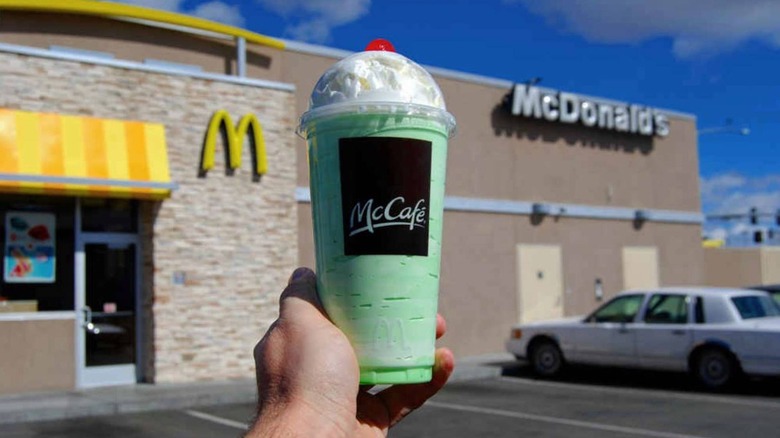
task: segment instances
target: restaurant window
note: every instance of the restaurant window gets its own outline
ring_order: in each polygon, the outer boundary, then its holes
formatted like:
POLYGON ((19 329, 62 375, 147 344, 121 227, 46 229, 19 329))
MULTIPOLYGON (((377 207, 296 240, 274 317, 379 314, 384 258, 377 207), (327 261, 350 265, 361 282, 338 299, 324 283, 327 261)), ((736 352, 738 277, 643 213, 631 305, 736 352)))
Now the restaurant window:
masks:
POLYGON ((11 195, 0 195, 0 242, 3 246, 2 271, 0 278, 0 312, 70 311, 74 310, 74 222, 75 198, 11 195))
POLYGON ((81 201, 81 217, 82 231, 88 232, 137 233, 137 203, 135 200, 123 199, 113 199, 83 198, 81 201))

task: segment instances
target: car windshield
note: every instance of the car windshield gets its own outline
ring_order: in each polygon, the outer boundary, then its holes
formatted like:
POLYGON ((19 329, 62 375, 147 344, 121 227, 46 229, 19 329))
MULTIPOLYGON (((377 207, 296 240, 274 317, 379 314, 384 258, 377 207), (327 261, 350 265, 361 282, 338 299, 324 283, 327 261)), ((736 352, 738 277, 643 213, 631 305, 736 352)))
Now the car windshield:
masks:
POLYGON ((743 319, 748 319, 775 316, 780 316, 780 310, 774 301, 767 295, 762 295, 760 296, 744 296, 734 297, 731 299, 743 319))

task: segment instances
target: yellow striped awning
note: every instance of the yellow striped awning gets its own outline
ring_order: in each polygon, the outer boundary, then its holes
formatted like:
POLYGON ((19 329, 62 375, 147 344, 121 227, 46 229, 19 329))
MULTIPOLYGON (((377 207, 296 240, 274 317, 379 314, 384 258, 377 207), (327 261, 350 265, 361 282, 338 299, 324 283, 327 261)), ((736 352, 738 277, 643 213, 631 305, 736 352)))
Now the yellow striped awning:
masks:
POLYGON ((161 199, 167 197, 176 186, 170 181, 164 126, 160 124, 13 110, 0 108, 0 192, 101 197, 121 197, 161 199))

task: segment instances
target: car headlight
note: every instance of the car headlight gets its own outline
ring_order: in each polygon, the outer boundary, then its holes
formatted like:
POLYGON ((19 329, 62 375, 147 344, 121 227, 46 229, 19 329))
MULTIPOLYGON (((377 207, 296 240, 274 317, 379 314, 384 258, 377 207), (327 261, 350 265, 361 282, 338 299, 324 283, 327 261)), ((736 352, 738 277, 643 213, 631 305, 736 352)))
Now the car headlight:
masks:
POLYGON ((515 328, 511 330, 511 335, 510 335, 512 339, 521 339, 522 337, 522 330, 518 328, 515 328))

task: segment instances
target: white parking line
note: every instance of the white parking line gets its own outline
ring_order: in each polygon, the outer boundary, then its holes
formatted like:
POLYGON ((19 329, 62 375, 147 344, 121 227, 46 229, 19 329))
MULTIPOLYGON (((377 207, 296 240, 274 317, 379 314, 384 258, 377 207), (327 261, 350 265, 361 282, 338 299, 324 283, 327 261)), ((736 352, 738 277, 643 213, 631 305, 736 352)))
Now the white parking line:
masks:
POLYGON ((701 394, 703 395, 688 394, 654 389, 646 389, 612 388, 600 386, 593 386, 585 384, 541 381, 518 378, 500 377, 499 380, 516 384, 543 386, 562 388, 569 390, 574 389, 607 393, 640 395, 644 398, 651 397, 692 401, 708 402, 752 407, 773 408, 780 408, 780 403, 771 401, 753 400, 701 394))
POLYGON ((244 423, 220 417, 209 414, 203 412, 192 410, 185 410, 183 412, 191 416, 204 420, 234 428, 240 429, 245 431, 248 429, 248 425, 244 423))
POLYGON ((699 436, 679 434, 627 427, 618 426, 607 424, 590 422, 518 412, 447 403, 428 401, 424 406, 430 406, 461 411, 485 414, 549 423, 614 432, 651 437, 664 438, 704 438, 699 436))

